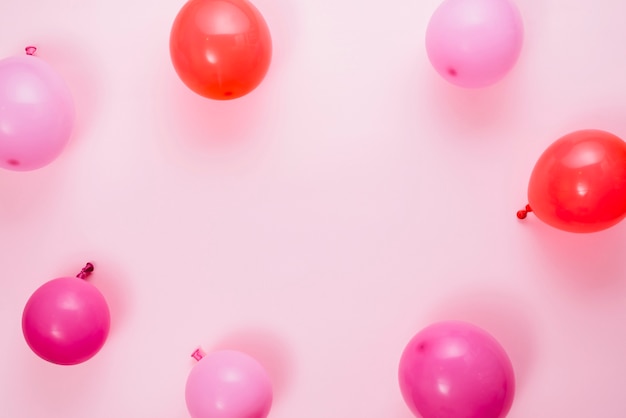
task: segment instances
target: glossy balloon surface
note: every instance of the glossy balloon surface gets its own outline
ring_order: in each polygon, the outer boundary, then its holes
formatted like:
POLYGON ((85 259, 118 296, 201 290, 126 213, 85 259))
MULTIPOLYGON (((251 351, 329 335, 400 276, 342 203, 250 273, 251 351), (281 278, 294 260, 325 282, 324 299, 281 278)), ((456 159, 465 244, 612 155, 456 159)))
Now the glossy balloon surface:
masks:
POLYGON ((192 418, 265 418, 269 413, 272 404, 273 394, 271 382, 264 368, 253 358, 241 352, 226 350, 211 353, 202 358, 194 367, 189 374, 186 386, 186 401, 189 412, 192 418))
POLYGON ((74 121, 74 104, 70 91, 62 78, 47 63, 35 56, 25 55, 0 60, 0 167, 11 170, 22 171, 34 170, 46 166, 58 157, 70 139, 74 121))
POLYGON ((523 23, 518 8, 510 0, 445 0, 437 9, 431 18, 426 31, 426 47, 429 59, 437 72, 445 79, 451 83, 461 87, 472 88, 486 87, 499 81, 511 70, 517 61, 523 44, 523 23))
POLYGON ((528 190, 529 204, 536 216, 553 227, 570 232, 594 232, 606 229, 621 221, 626 215, 626 143, 613 134, 599 130, 582 130, 568 134, 556 141, 544 151, 536 163, 530 178, 528 190))
POLYGON ((192 90, 205 97, 220 100, 234 99, 249 93, 259 85, 267 73, 271 61, 272 45, 269 29, 260 12, 247 0, 190 0, 180 11, 175 20, 170 35, 170 54, 175 70, 183 82, 192 90))
POLYGON ((22 324, 23 333, 27 343, 38 356, 50 362, 63 365, 71 365, 81 363, 91 358, 101 349, 107 338, 110 326, 110 315, 108 306, 104 297, 96 287, 81 279, 68 277, 51 280, 37 289, 29 299, 23 311, 22 324))
POLYGON ((457 321, 447 321, 433 324, 427 327, 414 336, 406 347, 402 355, 399 367, 399 384, 405 401, 415 416, 425 418, 504 418, 512 405, 515 388, 514 372, 510 360, 501 345, 487 332, 471 324, 457 321))

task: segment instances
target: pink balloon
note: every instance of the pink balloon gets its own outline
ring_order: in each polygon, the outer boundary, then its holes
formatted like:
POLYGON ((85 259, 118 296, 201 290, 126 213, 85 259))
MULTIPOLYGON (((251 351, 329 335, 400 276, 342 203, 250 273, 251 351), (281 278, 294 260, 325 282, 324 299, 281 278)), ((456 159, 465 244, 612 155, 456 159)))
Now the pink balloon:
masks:
POLYGON ((510 0, 445 0, 434 13, 427 28, 426 39, 426 47, 429 59, 436 70, 443 78, 460 87, 477 88, 494 84, 503 78, 512 68, 518 59, 523 44, 523 24, 520 12, 510 0))
POLYGON ((62 151, 69 140, 74 122, 74 106, 70 91, 61 77, 47 63, 32 55, 26 55, 7 58, 0 60, 0 167, 18 171, 26 171, 40 168, 52 162, 62 151))
POLYGON ((403 352, 399 367, 399 383, 404 400, 415 415, 424 418, 501 418, 506 416, 513 402, 515 387, 514 371, 506 353, 499 343, 487 332, 471 324, 457 321, 446 321, 430 325, 414 336, 403 352))
POLYGON ((225 350, 211 353, 201 358, 198 364, 191 371, 186 382, 186 402, 188 410, 192 418, 265 418, 269 413, 272 404, 273 392, 270 380, 264 368, 253 358, 238 351, 225 350))
POLYGON ((110 326, 110 314, 106 300, 96 287, 80 278, 65 277, 52 280, 39 287, 30 297, 23 312, 22 323, 23 334, 29 347, 40 357, 50 362, 63 365, 72 365, 81 363, 91 358, 101 349, 107 338, 110 326))

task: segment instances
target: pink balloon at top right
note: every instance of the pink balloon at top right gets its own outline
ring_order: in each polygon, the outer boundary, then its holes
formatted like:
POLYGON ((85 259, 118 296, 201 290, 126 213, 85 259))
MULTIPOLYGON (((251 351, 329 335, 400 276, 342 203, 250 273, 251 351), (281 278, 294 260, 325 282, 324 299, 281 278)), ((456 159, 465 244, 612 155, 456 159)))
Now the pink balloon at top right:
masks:
POLYGON ((510 0, 445 0, 438 8, 430 19, 426 35, 426 47, 429 59, 436 70, 444 79, 458 86, 468 88, 479 88, 491 85, 501 80, 514 66, 519 56, 523 42, 523 22, 518 8, 510 0))

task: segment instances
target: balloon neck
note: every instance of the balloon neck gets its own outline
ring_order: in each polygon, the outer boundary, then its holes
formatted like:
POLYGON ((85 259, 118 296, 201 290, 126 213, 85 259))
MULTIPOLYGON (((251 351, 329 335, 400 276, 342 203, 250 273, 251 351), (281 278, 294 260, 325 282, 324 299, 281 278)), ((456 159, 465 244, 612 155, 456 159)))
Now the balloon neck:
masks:
POLYGON ((196 361, 200 361, 205 355, 204 351, 200 348, 197 348, 191 355, 196 361))
POLYGON ((90 274, 94 271, 94 265, 91 263, 87 263, 77 275, 76 277, 84 280, 88 278, 90 274))
POLYGON ((524 219, 526 218, 528 213, 532 212, 532 208, 527 204, 523 210, 519 210, 517 213, 517 218, 520 219, 524 219))
POLYGON ((37 49, 35 46, 27 46, 25 49, 27 55, 33 56, 35 53, 37 49))

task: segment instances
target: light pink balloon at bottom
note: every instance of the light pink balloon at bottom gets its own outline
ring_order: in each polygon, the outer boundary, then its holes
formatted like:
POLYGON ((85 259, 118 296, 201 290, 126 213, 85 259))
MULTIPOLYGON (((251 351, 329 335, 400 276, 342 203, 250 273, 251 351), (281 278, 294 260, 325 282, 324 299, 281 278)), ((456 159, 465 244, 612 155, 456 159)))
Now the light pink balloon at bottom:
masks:
POLYGON ((512 365, 506 353, 499 343, 487 332, 471 324, 458 321, 446 321, 430 325, 414 336, 403 351, 399 366, 399 383, 404 400, 414 415, 424 418, 502 418, 506 416, 512 405, 515 389, 515 379, 512 365))
POLYGON ((224 350, 210 353, 199 360, 190 373, 186 385, 186 402, 188 410, 192 418, 265 418, 269 413, 272 404, 273 394, 271 382, 264 368, 253 358, 239 351, 224 350))
POLYGON ((110 315, 108 306, 104 297, 96 287, 80 278, 72 277, 65 277, 52 280, 44 284, 33 293, 27 302, 23 312, 22 323, 23 334, 29 347, 40 357, 50 362, 62 365, 72 365, 81 363, 91 358, 101 349, 107 338, 110 326, 110 315))
POLYGON ((17 171, 26 171, 40 168, 50 163, 58 157, 70 139, 74 121, 74 105, 70 91, 64 81, 49 64, 35 56, 25 55, 0 59, 0 167, 17 171))
POLYGON ((444 79, 460 87, 474 88, 485 87, 501 80, 512 68, 518 59, 523 43, 523 22, 518 8, 509 0, 445 0, 434 13, 428 25, 426 35, 426 47, 429 59, 436 70, 444 79))

